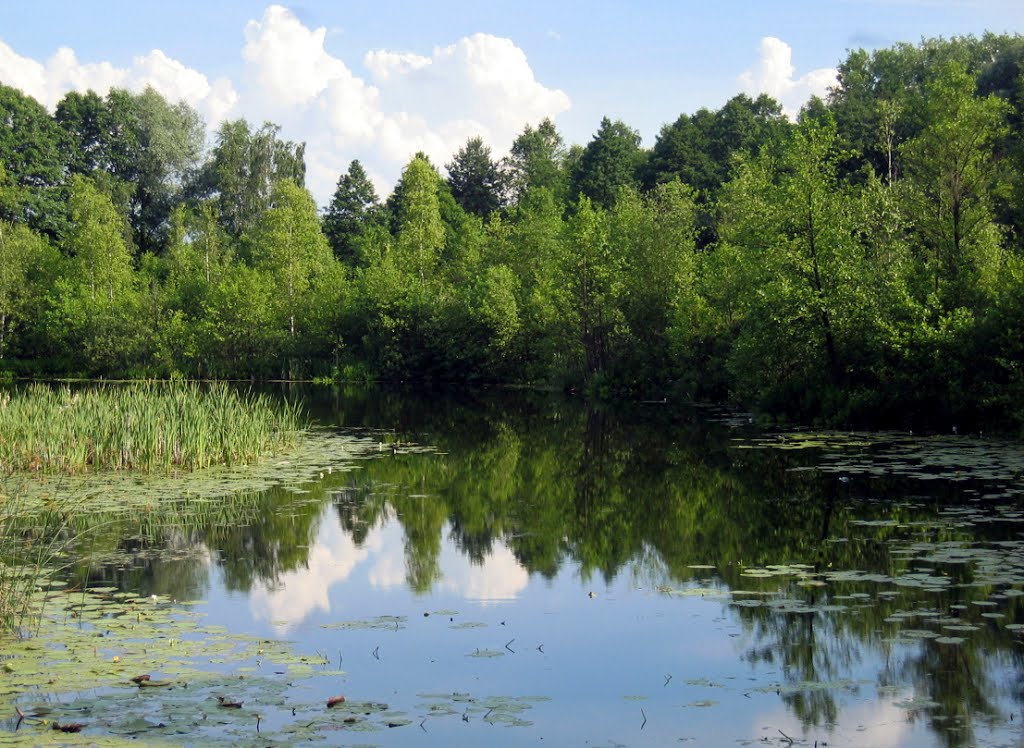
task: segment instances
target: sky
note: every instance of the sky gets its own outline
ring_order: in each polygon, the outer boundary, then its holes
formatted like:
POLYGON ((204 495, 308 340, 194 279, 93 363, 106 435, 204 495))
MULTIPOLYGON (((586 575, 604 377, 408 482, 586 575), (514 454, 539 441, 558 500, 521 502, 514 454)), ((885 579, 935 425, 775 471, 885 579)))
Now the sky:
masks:
POLYGON ((359 158, 384 196, 414 152, 424 151, 440 167, 471 137, 481 136, 497 157, 505 154, 523 127, 551 116, 568 143, 587 144, 604 116, 625 121, 651 146, 662 126, 703 107, 716 109, 737 93, 772 94, 792 117, 811 94, 824 95, 835 80, 835 68, 853 48, 875 49, 931 37, 1024 31, 1024 0, 521 0, 514 2, 467 0, 305 0, 291 5, 245 0, 150 2, 135 0, 0 0, 0 82, 20 89, 52 109, 67 91, 92 89, 103 94, 112 86, 140 91, 151 85, 171 101, 185 100, 203 115, 212 138, 222 120, 243 117, 256 125, 268 120, 280 125, 283 139, 306 142, 307 184, 320 205, 326 204, 351 160, 359 158))

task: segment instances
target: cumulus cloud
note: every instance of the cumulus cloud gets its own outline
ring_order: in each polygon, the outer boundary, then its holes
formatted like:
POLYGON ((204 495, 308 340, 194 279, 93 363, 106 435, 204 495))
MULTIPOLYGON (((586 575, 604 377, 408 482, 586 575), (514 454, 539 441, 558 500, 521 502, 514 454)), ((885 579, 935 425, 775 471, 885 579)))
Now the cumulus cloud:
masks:
POLYGON ((241 58, 245 65, 239 80, 210 80, 201 72, 157 49, 134 58, 130 67, 119 67, 108 62, 81 62, 71 48, 61 48, 46 63, 24 57, 0 41, 0 78, 52 108, 67 91, 93 89, 102 95, 113 86, 139 91, 150 85, 171 101, 183 100, 196 107, 213 130, 226 118, 244 116, 256 125, 268 119, 281 125, 283 138, 306 142, 307 184, 321 205, 329 200, 338 177, 352 159, 360 159, 382 193, 388 191, 413 153, 423 151, 440 167, 471 137, 480 135, 499 157, 524 127, 565 111, 571 106, 567 94, 538 82, 523 50, 509 39, 480 33, 437 47, 427 53, 404 50, 342 50, 346 59, 327 48, 327 28, 311 28, 291 10, 280 5, 269 5, 260 17, 245 24, 241 58))
POLYGON ((382 190, 388 189, 412 154, 421 150, 440 166, 471 137, 479 135, 498 153, 506 151, 523 127, 568 110, 570 103, 568 96, 537 81, 524 52, 508 39, 480 33, 434 49, 431 54, 383 49, 362 52, 362 66, 368 75, 357 74, 345 61, 325 48, 326 28, 310 29, 287 8, 275 4, 246 26, 244 54, 253 86, 244 109, 268 113, 286 125, 286 137, 307 141, 308 185, 321 202, 328 200, 337 177, 351 159, 360 158, 382 190))
POLYGON ((324 48, 326 28, 309 30, 289 9, 273 4, 265 10, 262 20, 249 20, 244 31, 246 42, 242 54, 255 72, 258 85, 256 91, 265 103, 277 109, 287 109, 297 106, 306 106, 334 80, 352 76, 344 62, 328 54, 324 48))
POLYGON ((158 50, 134 58, 131 68, 121 68, 105 61, 94 63, 81 62, 72 48, 60 47, 45 64, 20 55, 0 40, 0 79, 24 92, 52 110, 67 92, 93 90, 103 96, 114 86, 140 92, 150 85, 170 101, 184 101, 196 108, 210 125, 216 124, 230 112, 239 97, 230 81, 221 79, 211 83, 205 75, 158 50))
POLYGON ((316 541, 311 547, 304 567, 282 574, 273 587, 261 582, 254 584, 249 597, 250 610, 256 618, 273 624, 280 634, 284 634, 317 612, 332 613, 330 592, 332 587, 347 581, 355 569, 369 557, 381 551, 381 539, 372 533, 361 546, 356 546, 352 539, 337 522, 327 521, 328 508, 322 515, 316 541))
MULTIPOLYGON (((879 748, 896 748, 909 744, 921 726, 907 716, 909 712, 897 704, 901 701, 913 701, 917 695, 909 687, 890 697, 871 701, 844 704, 842 710, 842 726, 830 728, 829 743, 867 745, 879 748)), ((764 729, 763 725, 770 725, 790 735, 802 734, 806 726, 783 704, 776 707, 750 715, 748 731, 752 734, 764 729)))
POLYGON ((764 93, 776 99, 790 118, 795 118, 803 104, 813 95, 824 96, 830 87, 837 83, 837 71, 833 68, 823 68, 810 71, 796 78, 796 69, 792 60, 792 48, 785 42, 775 37, 764 37, 759 46, 759 61, 739 76, 741 86, 745 92, 754 95, 764 93))
POLYGON ((364 58, 364 65, 378 81, 386 81, 396 75, 404 75, 426 67, 432 63, 431 58, 409 52, 401 53, 381 49, 368 52, 364 58))
POLYGON ((492 552, 480 563, 475 563, 465 556, 457 553, 453 547, 447 547, 442 562, 446 572, 440 587, 461 595, 464 599, 481 602, 497 602, 514 600, 528 585, 529 575, 525 568, 519 563, 510 549, 502 543, 496 543, 492 552))

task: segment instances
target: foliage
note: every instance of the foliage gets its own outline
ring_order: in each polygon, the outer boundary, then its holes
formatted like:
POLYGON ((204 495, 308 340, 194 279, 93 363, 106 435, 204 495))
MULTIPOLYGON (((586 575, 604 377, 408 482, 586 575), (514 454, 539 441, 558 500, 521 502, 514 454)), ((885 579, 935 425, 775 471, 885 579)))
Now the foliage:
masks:
POLYGON ((7 351, 15 342, 18 329, 25 323, 34 291, 29 281, 33 268, 41 264, 47 247, 46 240, 23 224, 12 224, 0 219, 0 361, 4 358, 7 351))
POLYGON ((265 210, 270 206, 274 188, 280 181, 291 180, 301 187, 305 183, 304 145, 278 139, 279 127, 268 122, 256 130, 251 129, 246 120, 239 120, 223 122, 218 131, 212 157, 199 172, 191 189, 198 196, 216 198, 223 226, 233 236, 240 236, 251 229, 265 210))
POLYGON ((201 121, 192 109, 153 92, 68 93, 51 115, 15 89, 0 89, 0 351, 5 371, 28 374, 284 377, 334 376, 339 371, 406 381, 502 381, 582 388, 596 394, 729 400, 803 418, 863 422, 1019 420, 1018 409, 1004 407, 1018 391, 1019 269, 1024 223, 1024 44, 1019 37, 988 34, 849 52, 827 99, 811 98, 793 123, 770 96, 738 94, 720 107, 682 115, 663 127, 648 151, 628 125, 605 116, 590 143, 567 144, 551 120, 525 126, 500 163, 477 136, 453 155, 444 180, 424 153, 413 155, 383 206, 359 160, 350 162, 321 218, 304 186, 304 146, 285 139, 275 123, 221 122, 208 157, 199 148, 201 121))
POLYGON ((451 162, 446 165, 450 190, 457 203, 468 213, 485 218, 500 207, 504 201, 504 182, 498 163, 491 158, 491 152, 480 137, 469 138, 465 146, 458 151, 451 162))
POLYGON ((32 228, 52 236, 60 235, 66 227, 66 212, 61 208, 62 194, 63 163, 59 151, 60 138, 59 129, 42 105, 14 88, 0 84, 0 168, 7 176, 0 180, 0 186, 9 179, 17 191, 5 189, 0 205, 0 218, 25 222, 32 228))
POLYGON ((640 134, 619 120, 613 121, 605 117, 593 139, 588 143, 571 172, 570 193, 573 199, 581 195, 590 199, 595 206, 606 209, 612 206, 620 188, 635 186, 638 182, 638 175, 645 157, 640 145, 641 141, 640 134))
POLYGON ((290 445, 302 426, 300 412, 291 406, 275 406, 264 396, 243 395, 221 383, 202 389, 197 383, 168 384, 148 383, 74 391, 65 386, 56 389, 40 385, 0 396, 0 472, 24 471, 59 473, 106 470, 130 470, 164 473, 173 469, 194 470, 219 464, 230 465, 257 461, 290 445))
POLYGON ((359 160, 352 160, 346 173, 339 177, 334 195, 323 216, 323 231, 336 257, 346 264, 355 265, 360 257, 359 241, 365 234, 369 226, 377 217, 380 207, 376 192, 359 160))
POLYGON ((550 118, 545 118, 535 128, 527 125, 511 146, 510 153, 503 163, 512 195, 516 202, 521 202, 529 191, 535 188, 544 188, 550 191, 559 199, 564 199, 567 190, 566 151, 564 140, 550 118))

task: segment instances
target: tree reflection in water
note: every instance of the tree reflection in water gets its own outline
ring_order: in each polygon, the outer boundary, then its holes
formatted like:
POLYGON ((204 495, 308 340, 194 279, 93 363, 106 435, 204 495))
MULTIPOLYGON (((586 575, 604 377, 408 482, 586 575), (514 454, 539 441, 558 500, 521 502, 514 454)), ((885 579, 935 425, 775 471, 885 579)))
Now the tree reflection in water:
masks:
MULTIPOLYGON (((808 469, 821 453, 733 448, 748 427, 728 428, 710 422, 704 410, 670 411, 662 407, 590 408, 556 396, 494 395, 467 403, 436 397, 350 393, 311 403, 317 419, 348 429, 372 428, 388 442, 431 444, 436 453, 385 450, 353 471, 325 475, 298 494, 283 488, 224 504, 180 528, 170 516, 147 531, 134 519, 111 524, 102 536, 113 551, 141 541, 183 552, 172 563, 150 560, 130 566, 93 565, 80 574, 145 578, 152 590, 185 600, 200 593, 207 558, 220 567, 228 590, 248 591, 257 583, 271 588, 285 573, 304 567, 323 518, 334 518, 359 549, 375 529, 397 521, 404 535, 406 583, 415 593, 429 594, 442 578, 442 551, 446 540, 474 564, 483 564, 501 544, 529 574, 551 579, 570 565, 584 582, 594 576, 607 582, 628 573, 638 586, 679 588, 709 580, 723 589, 768 593, 769 604, 728 608, 742 627, 742 659, 751 665, 777 669, 781 699, 806 727, 834 725, 840 718, 842 689, 875 689, 913 696, 909 719, 923 718, 948 746, 972 744, 976 725, 1006 718, 999 704, 1009 698, 1021 702, 1021 657, 1018 637, 993 618, 982 618, 970 602, 994 591, 974 583, 971 564, 933 566, 953 582, 940 590, 840 579, 821 586, 805 577, 750 577, 747 570, 773 564, 803 564, 810 572, 849 570, 892 577, 926 567, 913 553, 893 553, 910 542, 974 542, 981 529, 938 521, 942 510, 963 499, 962 487, 934 480, 923 488, 912 480, 881 477, 851 481, 808 469), (949 620, 969 617, 980 626, 959 645, 934 641, 949 620), (917 609, 915 627, 934 632, 916 639, 902 635, 900 622, 917 609), (862 683, 865 662, 884 662, 871 683, 862 683)), ((1004 603, 1005 623, 1024 620, 1018 597, 1004 603)), ((992 522, 983 529, 990 542, 1013 536, 992 522)))

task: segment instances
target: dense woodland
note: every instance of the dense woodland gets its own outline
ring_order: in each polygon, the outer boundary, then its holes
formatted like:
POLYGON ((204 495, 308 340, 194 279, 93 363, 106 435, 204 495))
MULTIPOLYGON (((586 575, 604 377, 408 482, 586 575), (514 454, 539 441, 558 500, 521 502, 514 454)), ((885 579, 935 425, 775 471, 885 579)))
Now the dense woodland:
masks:
POLYGON ((13 375, 258 378, 314 376, 436 382, 499 382, 562 386, 601 395, 728 401, 794 417, 854 424, 1021 424, 1024 412, 1024 36, 984 35, 849 52, 827 100, 812 99, 792 123, 772 98, 737 95, 719 109, 686 114, 662 128, 649 151, 626 123, 604 119, 587 145, 567 145, 550 120, 526 127, 500 161, 479 138, 470 139, 441 170, 420 153, 409 161, 391 195, 381 200, 358 160, 352 162, 323 211, 304 187, 304 147, 285 139, 273 123, 223 122, 207 148, 204 124, 194 110, 154 92, 67 93, 52 113, 16 89, 0 84, 0 371, 13 375))

